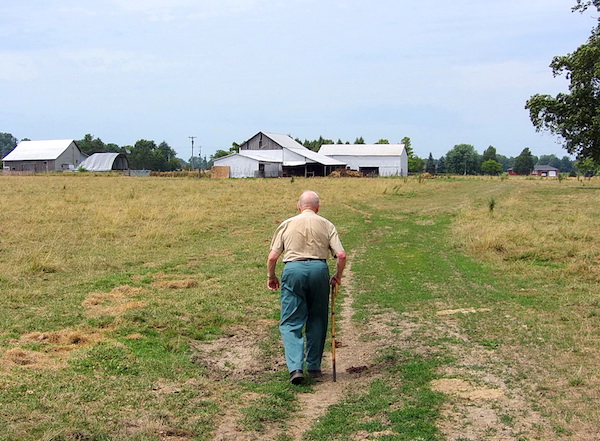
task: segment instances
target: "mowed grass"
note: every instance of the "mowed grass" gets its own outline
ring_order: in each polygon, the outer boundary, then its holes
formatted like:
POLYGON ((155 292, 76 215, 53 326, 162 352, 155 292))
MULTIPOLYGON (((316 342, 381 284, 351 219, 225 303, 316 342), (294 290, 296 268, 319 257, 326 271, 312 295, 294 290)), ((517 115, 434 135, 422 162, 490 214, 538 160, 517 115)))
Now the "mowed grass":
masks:
MULTIPOLYGON (((261 397, 240 416, 240 427, 261 431, 265 418, 283 425, 294 408, 293 397, 299 391, 284 385, 286 373, 266 374, 254 388, 230 378, 216 382, 193 348, 195 342, 211 340, 234 326, 262 327, 278 318, 278 296, 265 289, 265 259, 276 224, 294 214, 296 197, 305 189, 315 189, 323 199, 322 214, 335 222, 352 257, 359 320, 367 322, 374 310, 391 309, 433 323, 439 309, 486 308, 490 313, 459 317, 460 326, 471 342, 488 348, 517 369, 533 403, 542 406, 550 426, 560 435, 598 430, 600 298, 599 281, 600 246, 595 219, 599 219, 600 182, 592 180, 487 179, 310 179, 232 180, 67 176, 0 177, 0 292, 0 419, 0 440, 56 439, 211 439, 223 404, 236 401, 250 389, 261 397)), ((387 433, 390 439, 442 439, 436 427, 442 398, 427 386, 440 366, 454 363, 439 339, 425 333, 409 349, 390 348, 388 376, 395 381, 373 383, 369 389, 335 406, 306 436, 310 439, 345 439, 357 432, 387 433)))

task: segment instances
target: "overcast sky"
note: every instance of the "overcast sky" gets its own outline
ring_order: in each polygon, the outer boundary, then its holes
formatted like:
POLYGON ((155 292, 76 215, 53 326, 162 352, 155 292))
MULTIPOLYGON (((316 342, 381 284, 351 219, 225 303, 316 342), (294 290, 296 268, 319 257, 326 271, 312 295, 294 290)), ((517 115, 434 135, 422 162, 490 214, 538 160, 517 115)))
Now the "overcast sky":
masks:
POLYGON ((260 131, 285 134, 304 140, 323 137, 352 142, 361 135, 370 144, 383 137, 394 143, 410 136, 415 153, 425 159, 431 152, 436 159, 458 143, 472 144, 481 153, 492 144, 501 155, 516 156, 527 146, 535 154, 567 154, 552 135, 536 133, 523 106, 532 94, 565 92, 567 80, 553 77, 549 65, 553 56, 569 54, 586 41, 596 21, 591 13, 571 13, 575 0, 369 0, 2 0, 0 8, 0 132, 12 133, 17 139, 80 139, 87 133, 119 145, 131 145, 140 139, 168 142, 184 160, 191 156, 190 136, 196 136, 194 153, 208 156, 218 149, 228 150, 233 141, 241 143, 260 131))

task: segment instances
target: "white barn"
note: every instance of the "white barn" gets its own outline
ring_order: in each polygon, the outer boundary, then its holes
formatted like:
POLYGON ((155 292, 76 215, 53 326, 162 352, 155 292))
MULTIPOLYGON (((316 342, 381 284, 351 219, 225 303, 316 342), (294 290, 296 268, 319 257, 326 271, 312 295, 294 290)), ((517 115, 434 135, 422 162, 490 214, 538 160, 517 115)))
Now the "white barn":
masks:
POLYGON ((261 177, 301 176, 326 176, 338 168, 345 168, 345 163, 310 150, 306 148, 287 135, 282 135, 260 132, 240 146, 239 152, 215 159, 214 165, 220 167, 229 167, 229 177, 236 178, 261 177))
POLYGON ((403 144, 325 144, 320 147, 319 153, 345 163, 349 169, 362 172, 367 175, 378 176, 408 176, 408 156, 405 148, 403 144))
POLYGON ((76 170, 87 156, 81 152, 75 141, 71 139, 61 140, 23 141, 18 144, 15 149, 2 159, 4 164, 4 170, 22 172, 27 172, 40 173, 47 172, 76 170))

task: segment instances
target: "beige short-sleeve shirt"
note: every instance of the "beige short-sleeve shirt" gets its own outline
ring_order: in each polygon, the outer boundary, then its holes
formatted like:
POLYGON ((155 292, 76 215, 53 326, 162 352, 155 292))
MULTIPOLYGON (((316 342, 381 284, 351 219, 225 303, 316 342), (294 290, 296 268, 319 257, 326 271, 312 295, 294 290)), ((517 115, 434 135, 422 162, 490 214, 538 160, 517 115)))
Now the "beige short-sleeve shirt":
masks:
POLYGON ((288 262, 296 260, 311 259, 327 259, 331 255, 335 256, 340 252, 344 250, 335 227, 330 221, 316 214, 313 210, 305 209, 302 213, 281 223, 275 232, 271 244, 271 250, 283 255, 283 261, 288 262))

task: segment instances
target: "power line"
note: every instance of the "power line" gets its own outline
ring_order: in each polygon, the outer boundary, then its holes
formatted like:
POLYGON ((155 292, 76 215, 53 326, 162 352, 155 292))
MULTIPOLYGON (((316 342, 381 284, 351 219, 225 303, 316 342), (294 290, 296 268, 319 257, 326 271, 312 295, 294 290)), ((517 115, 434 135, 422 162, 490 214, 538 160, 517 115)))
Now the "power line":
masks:
POLYGON ((191 140, 191 149, 192 147, 191 153, 192 151, 191 158, 191 167, 193 171, 194 169, 194 139, 198 137, 194 136, 189 136, 189 137, 191 140))

